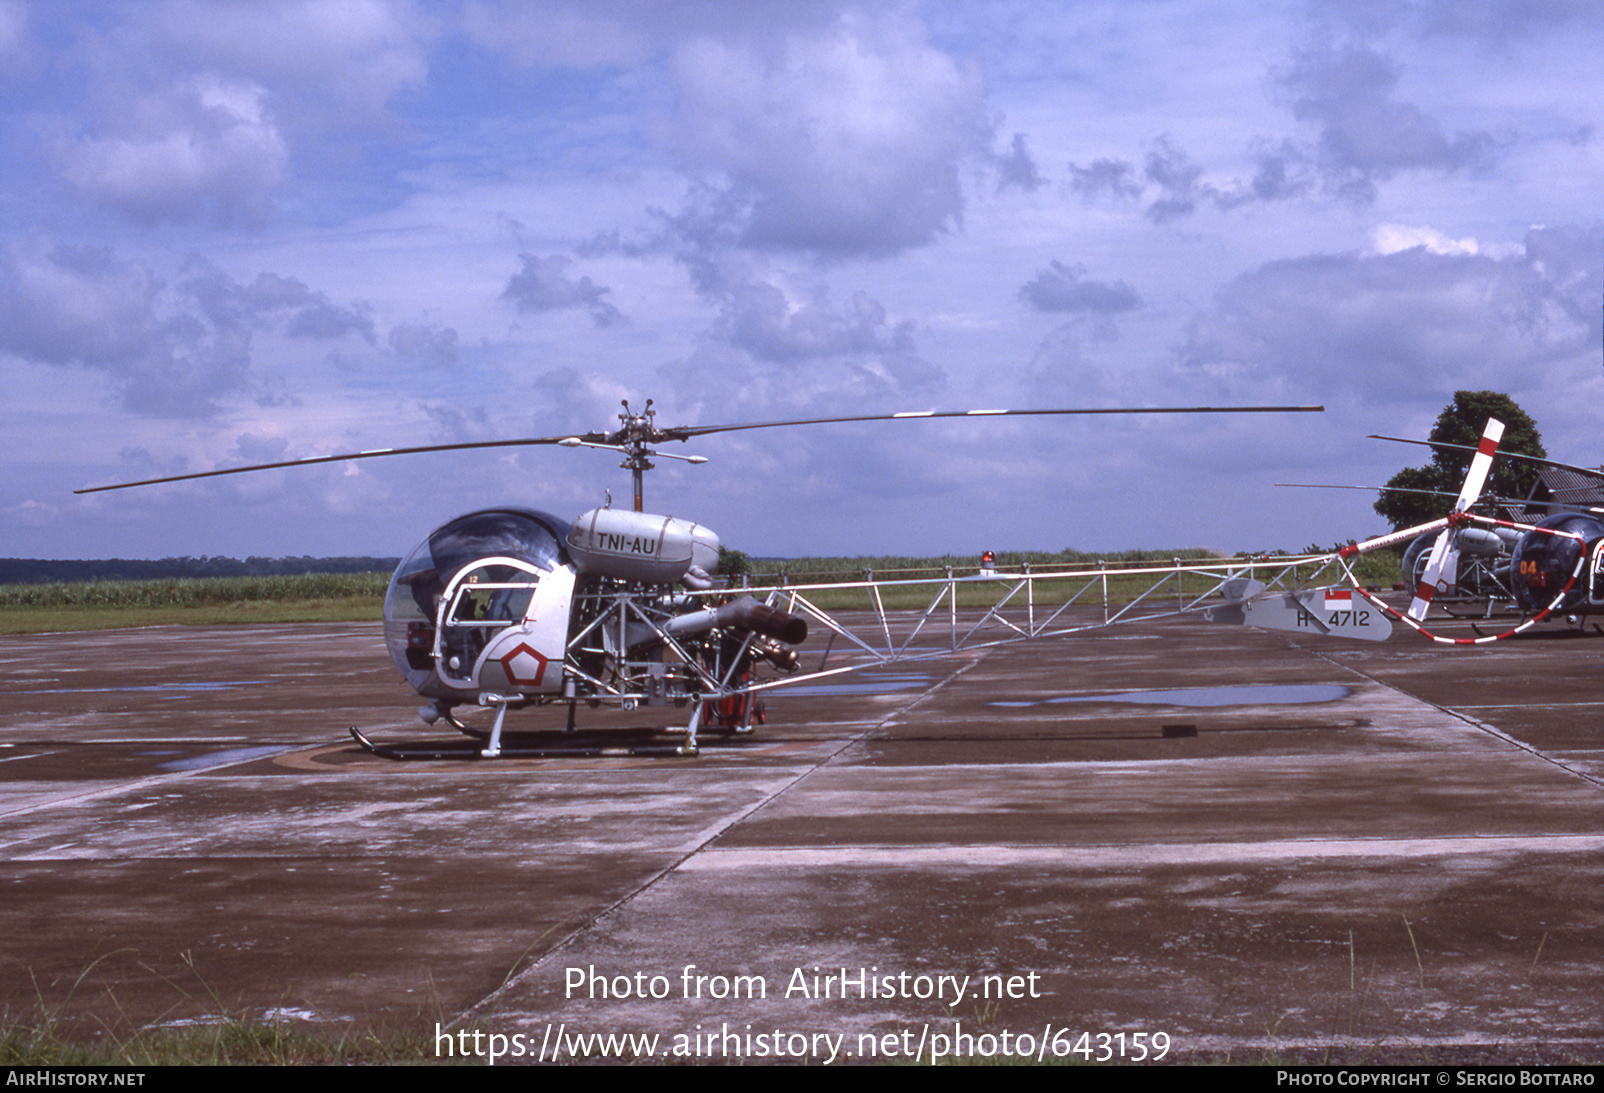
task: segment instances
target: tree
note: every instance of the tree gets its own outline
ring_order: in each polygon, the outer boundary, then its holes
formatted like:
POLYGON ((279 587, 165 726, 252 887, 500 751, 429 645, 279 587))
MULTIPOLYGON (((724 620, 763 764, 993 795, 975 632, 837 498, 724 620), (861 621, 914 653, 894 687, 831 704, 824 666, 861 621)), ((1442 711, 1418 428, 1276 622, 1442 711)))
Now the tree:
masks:
POLYGON ((734 578, 751 575, 754 571, 754 567, 748 555, 741 551, 729 549, 720 544, 719 553, 719 560, 715 571, 716 575, 734 578))
MULTIPOLYGON (((1390 478, 1373 507, 1398 530, 1438 519, 1451 511, 1468 472, 1473 452, 1448 449, 1435 449, 1429 465, 1407 468, 1390 478), (1433 494, 1403 491, 1438 491, 1433 494)), ((1493 416, 1504 423, 1505 431, 1498 450, 1547 458, 1535 422, 1506 394, 1488 391, 1459 391, 1440 415, 1428 439, 1435 442, 1477 447, 1488 419, 1493 416)), ((1517 499, 1525 498, 1536 481, 1537 470, 1531 465, 1510 460, 1497 461, 1483 493, 1517 499)))

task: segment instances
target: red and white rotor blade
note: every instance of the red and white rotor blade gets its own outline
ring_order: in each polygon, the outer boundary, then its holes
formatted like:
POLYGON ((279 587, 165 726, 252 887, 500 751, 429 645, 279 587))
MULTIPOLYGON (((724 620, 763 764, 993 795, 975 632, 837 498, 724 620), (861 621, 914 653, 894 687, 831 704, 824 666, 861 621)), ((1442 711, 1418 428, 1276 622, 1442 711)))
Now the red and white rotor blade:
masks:
MULTIPOLYGON (((1419 622, 1424 619, 1435 591, 1445 590, 1456 582, 1458 551, 1455 541, 1455 529, 1451 526, 1442 531, 1433 544, 1426 567, 1408 610, 1409 616, 1419 622)), ((1489 475, 1494 455, 1504 430, 1504 423, 1490 417, 1472 461, 1454 510, 1456 514, 1463 512, 1475 503, 1489 475)))
POLYGON ((1438 590, 1445 591, 1457 580, 1457 548, 1454 544, 1454 528, 1445 528, 1437 537, 1432 546, 1428 561, 1408 610, 1408 615, 1417 621, 1423 621, 1428 611, 1433 594, 1438 590))
POLYGON ((1503 423, 1494 418, 1490 418, 1472 461, 1463 487, 1455 508, 1456 513, 1465 511, 1478 499, 1490 472, 1493 459, 1505 428, 1503 423))

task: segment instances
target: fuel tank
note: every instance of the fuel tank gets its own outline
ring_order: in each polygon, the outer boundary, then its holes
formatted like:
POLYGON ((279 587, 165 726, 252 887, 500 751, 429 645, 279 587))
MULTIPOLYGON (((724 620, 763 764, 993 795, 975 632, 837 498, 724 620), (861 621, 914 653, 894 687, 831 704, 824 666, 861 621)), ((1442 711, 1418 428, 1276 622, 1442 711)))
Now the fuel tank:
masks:
POLYGON ((707 572, 717 567, 720 543, 717 534, 693 522, 671 517, 623 510, 593 509, 579 516, 569 529, 566 544, 571 560, 581 573, 649 584, 670 584, 681 580, 694 567, 707 572))
POLYGON ((1472 556, 1496 558, 1510 552, 1521 537, 1520 533, 1511 529, 1462 528, 1455 533, 1455 542, 1462 554, 1472 556))

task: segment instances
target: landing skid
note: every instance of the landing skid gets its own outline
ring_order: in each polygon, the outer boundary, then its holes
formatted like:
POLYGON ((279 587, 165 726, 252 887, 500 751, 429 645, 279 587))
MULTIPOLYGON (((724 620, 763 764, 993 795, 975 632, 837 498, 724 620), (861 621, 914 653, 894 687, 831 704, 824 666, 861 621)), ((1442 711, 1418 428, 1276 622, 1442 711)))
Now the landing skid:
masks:
POLYGON ((1461 620, 1474 619, 1485 621, 1491 619, 1496 608, 1500 610, 1507 609, 1502 605, 1502 601, 1491 601, 1482 609, 1463 612, 1457 612, 1449 605, 1442 605, 1443 613, 1452 618, 1461 620))
MULTIPOLYGON (((694 743, 646 743, 620 744, 616 743, 525 745, 502 741, 494 758, 591 758, 614 757, 695 757, 699 750, 694 743)), ((354 726, 349 729, 353 739, 371 754, 393 760, 476 760, 492 757, 482 748, 466 742, 452 742, 409 745, 390 745, 373 743, 354 726)))

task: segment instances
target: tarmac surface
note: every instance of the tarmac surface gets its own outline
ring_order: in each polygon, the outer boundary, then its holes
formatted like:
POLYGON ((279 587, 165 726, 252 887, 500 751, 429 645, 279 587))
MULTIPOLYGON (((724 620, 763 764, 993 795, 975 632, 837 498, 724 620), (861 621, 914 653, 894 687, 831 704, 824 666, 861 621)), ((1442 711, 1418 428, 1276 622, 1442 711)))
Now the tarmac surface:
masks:
MULTIPOLYGON (((859 1061, 934 1055, 1129 1060, 1288 1054, 1334 1060, 1604 1061, 1604 638, 1554 628, 1482 647, 1435 647, 1402 628, 1383 644, 1265 632, 1183 619, 867 671, 781 689, 754 737, 705 743, 700 758, 393 762, 364 753, 346 735, 351 724, 383 742, 445 740, 453 731, 421 724, 372 624, 170 628, 0 638, 0 1001, 7 1023, 47 1020, 83 1036, 224 1015, 435 1035, 440 1054, 499 1054, 507 1062, 582 1056, 694 1061, 859 1061)), ((580 715, 583 726, 645 726, 685 719, 674 708, 580 715)), ((541 710, 508 725, 561 725, 561 714, 541 710)))

